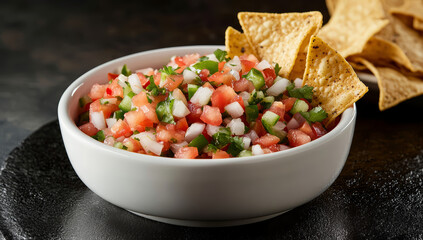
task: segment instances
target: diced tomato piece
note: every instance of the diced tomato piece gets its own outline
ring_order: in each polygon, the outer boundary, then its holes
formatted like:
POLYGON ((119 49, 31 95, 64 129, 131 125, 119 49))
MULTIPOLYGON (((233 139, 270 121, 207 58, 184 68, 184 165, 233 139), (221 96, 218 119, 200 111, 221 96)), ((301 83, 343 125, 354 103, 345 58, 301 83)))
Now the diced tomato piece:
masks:
POLYGON ((215 107, 211 107, 207 105, 206 104, 203 108, 203 112, 200 118, 203 122, 216 126, 219 126, 222 122, 222 116, 220 112, 219 108, 215 107))
POLYGON ((152 106, 154 105, 149 104, 141 107, 140 106, 140 110, 144 112, 144 113, 147 118, 148 119, 154 123, 159 123, 159 122, 155 109, 156 108, 152 106))
POLYGON ((157 71, 156 70, 153 76, 154 80, 154 83, 158 86, 160 85, 161 79, 161 72, 157 71))
POLYGON ((244 91, 251 92, 255 89, 253 83, 250 81, 244 78, 239 79, 241 80, 235 81, 233 83, 233 88, 236 92, 240 92, 244 91))
POLYGON ((106 98, 115 97, 119 97, 123 98, 123 89, 118 83, 118 79, 114 79, 112 83, 107 86, 106 91, 103 97, 106 98))
POLYGON ((150 82, 149 83, 149 79, 142 73, 138 72, 136 73, 138 77, 139 78, 142 85, 144 87, 148 86, 150 82))
POLYGON ((197 53, 195 54, 190 54, 183 56, 183 62, 184 62, 186 66, 188 66, 196 62, 200 57, 201 56, 197 53))
POLYGON ((89 136, 93 136, 99 131, 91 122, 87 122, 89 123, 86 123, 80 126, 79 127, 80 130, 89 136))
MULTIPOLYGON (((143 91, 140 92, 140 93, 132 97, 132 102, 134 106, 141 107, 141 106, 149 104, 148 98, 147 97, 147 93, 143 91)), ((150 98, 151 100, 151 97, 150 98)))
POLYGON ((120 119, 112 126, 111 131, 113 135, 113 137, 118 138, 123 136, 128 137, 133 134, 130 127, 127 122, 120 119))
POLYGON ((278 101, 277 101, 273 102, 273 103, 269 109, 269 111, 270 111, 280 116, 281 119, 284 119, 285 111, 285 106, 282 102, 278 101))
MULTIPOLYGON (((330 131, 337 126, 340 120, 340 116, 339 116, 334 119, 336 120, 334 120, 328 125, 326 125, 326 129, 329 131, 330 131)), ((326 120, 327 122, 327 119, 326 120)))
POLYGON ((101 98, 105 95, 106 91, 108 85, 107 84, 103 85, 98 84, 94 84, 91 88, 90 93, 88 95, 93 101, 101 98))
POLYGON ((307 143, 311 141, 311 140, 310 136, 303 132, 297 129, 292 129, 288 131, 288 133, 287 137, 291 147, 294 147, 302 145, 307 143))
POLYGON ((283 99, 282 102, 285 106, 285 111, 287 111, 287 112, 291 110, 297 98, 289 97, 291 98, 283 99))
POLYGON ((111 81, 109 80, 114 80, 115 78, 119 76, 119 74, 109 73, 108 74, 108 80, 111 81))
POLYGON ((206 88, 204 87, 206 87, 214 91, 215 90, 213 86, 208 82, 205 82, 202 87, 206 88))
POLYGON ((280 139, 276 136, 272 135, 268 133, 267 134, 259 138, 254 141, 254 144, 259 144, 262 148, 266 148, 278 143, 279 143, 280 139))
POLYGON ((197 147, 183 147, 179 149, 178 150, 175 154, 175 158, 186 159, 194 159, 199 155, 197 147))
POLYGON ((148 119, 143 111, 137 110, 139 111, 131 111, 124 114, 124 117, 131 129, 141 131, 139 130, 143 131, 145 128, 146 127, 153 127, 153 122, 149 119, 148 119), (141 125, 141 129, 139 128, 141 125))
POLYGON ((186 116, 188 122, 190 123, 201 122, 201 120, 200 118, 202 114, 202 108, 194 104, 189 102, 188 104, 188 108, 190 112, 191 113, 186 116))
POLYGON ((298 129, 310 136, 311 140, 313 140, 317 138, 317 135, 313 132, 312 128, 306 120, 298 129))
POLYGON ((259 119, 258 118, 254 124, 251 129, 255 131, 256 132, 258 136, 262 136, 266 134, 267 134, 267 132, 264 128, 260 119, 262 118, 259 119))
POLYGON ((158 103, 160 103, 160 102, 165 100, 167 97, 167 93, 166 95, 162 95, 154 96, 154 99, 152 99, 153 101, 150 105, 155 109, 158 103))
POLYGON ((183 67, 179 67, 179 68, 175 70, 175 72, 181 74, 184 70, 186 67, 187 66, 181 66, 183 67))
POLYGON ((174 62, 180 67, 182 67, 186 65, 184 62, 182 57, 178 56, 177 55, 174 59, 174 62))
POLYGON ((260 63, 259 62, 257 58, 252 54, 246 54, 239 56, 240 60, 247 60, 255 63, 256 64, 260 63))
POLYGON ((225 72, 220 72, 220 71, 215 73, 209 77, 208 76, 208 81, 213 82, 214 82, 217 84, 224 84, 230 86, 232 86, 232 82, 235 81, 235 77, 231 74, 230 75, 229 71, 225 72))
POLYGON ((254 67, 255 67, 256 63, 257 62, 253 62, 248 60, 241 60, 242 74, 243 75, 247 73, 254 67))
POLYGON ((203 81, 207 81, 209 74, 210 76, 210 71, 207 69, 202 69, 199 74, 200 79, 203 81))
POLYGON ((218 70, 220 73, 223 69, 226 63, 226 61, 221 61, 223 62, 219 62, 218 65, 218 70))
POLYGON ((90 112, 103 112, 104 117, 105 119, 110 117, 112 113, 118 110, 119 110, 119 108, 117 104, 110 104, 112 103, 102 104, 100 103, 100 99, 98 99, 96 100, 90 104, 90 112))
POLYGON ((223 86, 218 87, 213 93, 211 97, 212 106, 214 107, 218 107, 222 113, 225 111, 225 106, 231 103, 235 96, 237 96, 237 95, 233 89, 233 88, 226 85, 221 85, 223 86))
POLYGON ((126 150, 133 152, 138 152, 142 147, 139 141, 136 140, 132 138, 125 138, 122 143, 124 143, 122 144, 128 148, 126 150))
POLYGON ((209 136, 206 128, 205 127, 202 133, 209 143, 210 142, 213 140, 212 137, 213 136, 209 136))
POLYGON ((188 123, 185 117, 177 121, 176 125, 176 129, 178 130, 185 131, 187 130, 189 126, 188 127, 188 123))
POLYGON ((185 135, 184 131, 178 131, 176 130, 176 126, 172 124, 168 124, 165 126, 161 124, 159 124, 156 129, 156 140, 158 141, 174 143, 180 142, 184 141, 185 135))
POLYGON ((271 87, 273 84, 276 77, 275 70, 271 68, 266 68, 265 70, 264 68, 262 72, 265 80, 265 83, 267 87, 271 87))
POLYGON ((286 112, 283 119, 285 120, 283 121, 289 122, 290 121, 292 117, 289 113, 290 112, 286 112))
POLYGON ((226 151, 218 150, 216 152, 212 154, 212 158, 214 159, 218 159, 229 158, 231 157, 226 151))
POLYGON ((183 75, 171 75, 167 77, 165 82, 163 86, 170 91, 172 91, 178 87, 182 82, 183 80, 183 75))
POLYGON ((267 148, 273 152, 277 152, 280 151, 280 145, 278 144, 274 144, 270 146, 267 148))
POLYGON ((311 125, 313 131, 316 136, 316 138, 318 138, 326 134, 327 132, 327 131, 320 122, 316 122, 312 124, 312 127, 311 125))

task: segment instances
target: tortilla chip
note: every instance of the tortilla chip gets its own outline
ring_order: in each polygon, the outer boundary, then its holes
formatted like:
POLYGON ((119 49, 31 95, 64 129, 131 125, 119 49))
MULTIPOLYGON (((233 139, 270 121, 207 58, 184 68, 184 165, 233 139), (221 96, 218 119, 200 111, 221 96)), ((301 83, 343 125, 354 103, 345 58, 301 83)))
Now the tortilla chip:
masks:
POLYGON ((389 22, 385 17, 385 12, 381 3, 377 0, 338 0, 333 15, 327 24, 322 28, 318 35, 320 37, 332 47, 338 50, 340 54, 344 57, 360 53, 369 39, 387 25, 389 22))
POLYGON ((244 34, 231 27, 226 28, 225 36, 225 40, 226 50, 228 53, 228 55, 231 59, 235 56, 240 56, 244 54, 254 54, 254 51, 250 46, 244 34))
POLYGON ((278 63, 281 68, 279 75, 287 79, 295 64, 303 43, 309 41, 308 37, 322 26, 322 16, 320 12, 292 13, 277 14, 267 13, 239 12, 238 18, 248 41, 260 59, 278 63))
POLYGON ((355 56, 363 57, 371 62, 378 63, 379 65, 384 64, 390 64, 393 62, 404 67, 408 69, 413 69, 413 66, 407 56, 399 46, 391 42, 385 40, 379 37, 372 37, 366 44, 363 50, 360 54, 354 55, 355 56))
POLYGON ((338 0, 326 0, 325 3, 326 1, 326 5, 328 9, 329 14, 332 15, 333 15, 335 9, 337 4, 338 0))
POLYGON ((311 41, 309 46, 305 72, 303 81, 303 85, 308 85, 313 87, 313 95, 312 106, 320 105, 328 114, 328 119, 325 125, 329 125, 333 120, 363 96, 368 90, 368 89, 359 79, 353 69, 344 58, 321 39, 318 37, 312 37, 311 41))
POLYGON ((413 72, 423 72, 423 38, 415 31, 407 26, 397 18, 393 17, 388 27, 391 29, 385 30, 378 34, 378 37, 397 45, 403 52, 407 57, 411 63, 411 67, 409 69, 413 72))
POLYGON ((413 28, 420 31, 423 31, 423 20, 415 18, 413 20, 413 28))
POLYGON ((390 9, 390 13, 397 15, 401 15, 413 17, 415 19, 423 20, 423 1, 419 0, 409 0, 404 2, 405 3, 400 6, 394 7, 390 9))
POLYGON ((404 74, 397 70, 392 68, 381 67, 377 67, 370 62, 362 58, 357 58, 356 60, 364 64, 376 77, 378 81, 378 86, 380 90, 379 99, 379 109, 382 111, 397 105, 402 102, 406 100, 423 94, 423 81, 418 78, 404 74))

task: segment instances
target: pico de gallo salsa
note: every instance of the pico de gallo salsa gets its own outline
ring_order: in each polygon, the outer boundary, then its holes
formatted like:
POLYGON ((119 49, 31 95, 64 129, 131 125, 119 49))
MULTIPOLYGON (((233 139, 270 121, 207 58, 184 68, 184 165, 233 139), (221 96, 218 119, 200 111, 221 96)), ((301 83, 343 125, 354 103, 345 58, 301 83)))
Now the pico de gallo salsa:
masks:
POLYGON ((80 130, 97 140, 111 146, 133 152, 152 155, 189 159, 200 158, 223 158, 252 156, 281 151, 305 144, 326 134, 329 130, 322 124, 328 114, 319 106, 313 108, 310 104, 313 92, 310 86, 302 86, 302 79, 288 80, 277 75, 280 69, 278 64, 273 65, 264 60, 260 61, 253 55, 236 56, 230 59, 225 51, 218 49, 212 54, 204 56, 196 54, 172 57, 169 63, 161 69, 146 68, 132 72, 124 65, 119 74, 109 73, 107 84, 94 84, 88 94, 79 99, 80 109, 78 124, 80 130))

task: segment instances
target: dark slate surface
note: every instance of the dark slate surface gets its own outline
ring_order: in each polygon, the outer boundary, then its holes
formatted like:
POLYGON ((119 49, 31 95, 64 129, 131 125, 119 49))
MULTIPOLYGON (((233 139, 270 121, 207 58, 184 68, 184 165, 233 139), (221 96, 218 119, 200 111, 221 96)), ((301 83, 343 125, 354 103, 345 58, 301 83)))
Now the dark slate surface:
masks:
POLYGON ((239 29, 235 12, 246 10, 277 12, 316 10, 324 11, 325 21, 329 18, 323 1, 250 1, 179 1, 174 3, 163 1, 112 3, 108 1, 18 1, 0 1, 0 162, 3 162, 0 172, 0 238, 17 239, 337 239, 423 239, 423 122, 419 113, 423 106, 423 96, 381 113, 377 109, 377 91, 370 91, 358 105, 359 112, 354 140, 348 160, 339 178, 326 192, 314 200, 277 218, 246 226, 212 229, 186 228, 159 223, 135 216, 102 200, 86 188, 76 176, 67 159, 56 121, 56 108, 60 95, 73 80, 95 66, 114 58, 141 51, 170 46, 204 44, 223 44, 224 30, 228 24, 239 29))
MULTIPOLYGON (((106 202, 87 189, 75 174, 66 156, 57 121, 52 122, 44 126, 30 136, 7 157, 0 176, 0 230, 7 239, 33 238, 38 239, 190 239, 421 239, 423 235, 423 133, 422 120, 415 118, 404 118, 398 109, 382 113, 374 111, 374 105, 365 99, 359 106, 359 116, 350 155, 340 176, 328 190, 312 201, 276 218, 262 222, 243 226, 222 228, 194 228, 174 226, 141 218, 106 202)), ((403 109, 410 111, 422 105, 423 97, 403 105, 403 109)))

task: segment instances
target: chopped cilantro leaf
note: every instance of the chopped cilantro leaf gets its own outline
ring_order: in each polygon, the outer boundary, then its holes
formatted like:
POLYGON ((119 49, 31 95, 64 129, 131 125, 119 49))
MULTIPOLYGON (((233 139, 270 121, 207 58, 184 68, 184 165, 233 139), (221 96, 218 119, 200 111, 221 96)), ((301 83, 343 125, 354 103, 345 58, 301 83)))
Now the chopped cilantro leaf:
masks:
POLYGON ((168 75, 175 75, 178 74, 174 71, 177 69, 174 69, 170 66, 164 66, 163 68, 159 70, 159 71, 168 75))
POLYGON ((128 68, 126 64, 122 67, 121 74, 122 74, 128 77, 129 76, 131 75, 131 72, 128 68))
POLYGON ((219 150, 216 146, 212 144, 208 144, 204 150, 205 153, 216 153, 217 151, 218 150, 219 150))
POLYGON ((243 139, 240 137, 233 137, 230 146, 228 148, 227 152, 233 156, 238 156, 240 152, 244 150, 244 146, 243 139))
POLYGON ((322 107, 318 106, 316 107, 315 107, 308 112, 301 112, 301 114, 307 121, 312 122, 320 122, 327 118, 328 114, 326 112, 322 107))
POLYGON ((218 49, 214 51, 214 54, 219 62, 226 61, 230 59, 226 58, 227 54, 227 52, 220 49, 218 49))
POLYGON ((162 88, 160 88, 155 84, 153 76, 150 76, 149 79, 150 84, 148 85, 146 89, 149 91, 151 95, 156 96, 160 94, 164 94, 166 93, 166 89, 162 88))
POLYGON ((274 68, 276 76, 278 76, 279 72, 280 72, 281 68, 278 63, 276 63, 274 68))
POLYGON ((288 94, 289 92, 290 97, 300 98, 304 98, 308 100, 312 100, 313 92, 313 88, 312 86, 304 85, 303 87, 299 88, 295 88, 295 84, 293 82, 287 86, 288 94))
POLYGON ((222 148, 231 142, 232 138, 231 136, 231 132, 229 128, 221 128, 219 131, 212 136, 213 138, 213 142, 216 147, 220 149, 221 148, 222 148))

